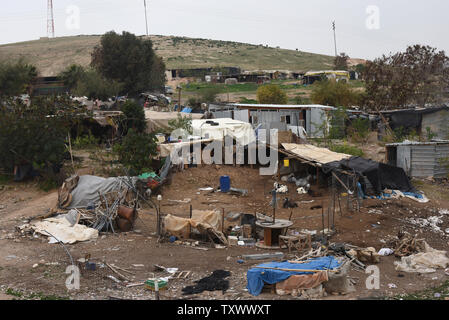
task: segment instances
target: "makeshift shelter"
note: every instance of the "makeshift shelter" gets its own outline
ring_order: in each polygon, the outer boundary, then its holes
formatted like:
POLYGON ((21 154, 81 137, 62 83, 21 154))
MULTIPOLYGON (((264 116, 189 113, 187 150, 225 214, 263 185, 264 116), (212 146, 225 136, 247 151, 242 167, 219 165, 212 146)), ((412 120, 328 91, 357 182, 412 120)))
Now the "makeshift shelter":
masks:
POLYGON ((401 143, 386 144, 388 164, 400 167, 411 177, 425 178, 430 177, 440 178, 445 177, 449 174, 449 140, 443 141, 421 142, 409 141, 405 141, 401 143))
POLYGON ((327 274, 323 277, 313 279, 314 271, 321 272, 328 272, 325 270, 332 270, 341 266, 341 263, 336 260, 333 256, 325 256, 302 263, 278 262, 273 262, 262 264, 248 270, 247 275, 247 288, 250 294, 257 296, 261 293, 265 283, 270 284, 278 283, 288 279, 293 276, 298 275, 308 275, 312 281, 302 281, 302 284, 308 284, 309 288, 311 288, 323 282, 327 281, 327 274))
POLYGON ((228 118, 220 118, 222 119, 204 120, 193 120, 192 123, 193 135, 201 137, 207 139, 219 140, 223 140, 227 135, 233 138, 241 145, 247 145, 256 141, 256 136, 253 128, 249 123, 228 118))
POLYGON ((362 158, 340 153, 333 152, 325 148, 320 148, 312 145, 304 144, 282 144, 283 149, 278 150, 283 154, 315 167, 322 169, 323 173, 327 174, 332 172, 337 175, 347 175, 358 176, 366 178, 359 181, 365 194, 371 189, 376 194, 381 194, 384 189, 399 190, 403 192, 415 192, 414 188, 411 184, 409 179, 402 168, 397 167, 362 158))
MULTIPOLYGON (((358 157, 351 157, 349 158, 327 163, 323 167, 323 171, 326 173, 338 169, 347 170, 366 177, 376 194, 380 194, 384 189, 399 190, 403 192, 415 192, 415 190, 403 169, 397 167, 358 157)), ((363 188, 366 194, 367 188, 366 183, 361 182, 363 188)))
POLYGON ((190 113, 176 112, 160 112, 145 110, 145 116, 147 124, 147 132, 155 132, 169 129, 169 121, 177 119, 179 115, 189 118, 190 117, 193 119, 201 119, 203 116, 203 114, 190 113))
MULTIPOLYGON (((449 106, 438 106, 440 107, 422 108, 397 110, 381 111, 382 115, 389 121, 389 126, 393 129, 409 131, 414 130, 418 135, 426 136, 428 128, 435 138, 440 139, 449 139, 449 106)), ((383 130, 382 125, 380 130, 383 130)))

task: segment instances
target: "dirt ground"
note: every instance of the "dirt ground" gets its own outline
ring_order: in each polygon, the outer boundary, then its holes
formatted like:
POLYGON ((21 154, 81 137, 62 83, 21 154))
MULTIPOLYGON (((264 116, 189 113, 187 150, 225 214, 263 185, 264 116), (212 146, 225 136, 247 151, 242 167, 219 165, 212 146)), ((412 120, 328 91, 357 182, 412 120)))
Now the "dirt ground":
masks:
MULTIPOLYGON (((227 299, 231 300, 260 299, 264 300, 297 299, 289 295, 280 296, 267 292, 255 297, 246 291, 246 273, 249 268, 264 261, 246 261, 242 264, 237 262, 242 254, 266 253, 270 251, 252 247, 233 246, 221 249, 213 248, 210 243, 201 243, 199 248, 167 242, 158 243, 155 231, 155 210, 150 208, 141 209, 134 231, 120 234, 100 234, 97 241, 66 245, 75 261, 88 255, 98 266, 94 272, 81 267, 80 290, 70 291, 66 290, 65 281, 68 276, 65 271, 71 260, 59 244, 48 244, 47 237, 20 236, 14 229, 34 217, 44 214, 56 206, 57 190, 48 193, 38 190, 36 183, 11 183, 0 186, 0 299, 154 299, 153 293, 142 286, 128 288, 111 280, 108 275, 118 276, 106 267, 101 267, 104 262, 129 270, 124 274, 134 283, 154 277, 154 264, 191 272, 189 278, 171 281, 168 289, 161 293, 161 299, 227 299), (181 289, 219 269, 230 271, 230 288, 224 294, 220 291, 206 292, 197 295, 183 296, 181 289)), ((161 212, 187 218, 191 202, 193 209, 210 209, 225 210, 225 215, 231 212, 272 214, 270 191, 275 181, 273 176, 260 176, 257 168, 226 166, 207 166, 200 168, 192 168, 173 173, 171 183, 162 187, 158 194, 162 195, 161 212), (248 197, 243 197, 197 190, 204 187, 219 187, 219 176, 230 175, 232 187, 248 190, 248 197), (169 201, 191 199, 190 203, 181 204, 169 201)), ((409 217, 426 217, 434 215, 442 208, 449 208, 449 199, 427 194, 431 201, 425 205, 407 198, 395 200, 364 200, 360 212, 349 212, 343 200, 342 211, 335 214, 335 233, 329 241, 334 242, 343 242, 362 247, 373 247, 377 250, 385 247, 385 239, 403 229, 413 234, 417 233, 436 249, 447 250, 449 238, 445 235, 435 233, 431 230, 417 227, 404 221, 409 217)), ((354 299, 388 297, 421 290, 439 285, 449 278, 442 269, 430 274, 410 274, 396 271, 392 262, 399 260, 393 256, 383 257, 378 265, 381 271, 380 290, 367 290, 365 284, 366 274, 351 269, 350 276, 355 282, 356 292, 341 296, 327 296, 322 299, 354 299), (391 290, 388 284, 395 284, 397 288, 391 290)), ((298 195, 294 188, 290 188, 289 194, 283 196, 300 204, 298 208, 284 210, 281 204, 276 211, 276 218, 291 219, 294 223, 291 229, 322 230, 321 209, 311 209, 316 205, 323 206, 325 213, 329 205, 328 193, 323 189, 321 197, 314 198, 309 195, 298 195)), ((449 216, 445 215, 441 230, 449 229, 449 216)), ((439 192, 449 193, 448 185, 437 185, 439 192)), ((436 186, 434 182, 421 181, 419 187, 436 186)))

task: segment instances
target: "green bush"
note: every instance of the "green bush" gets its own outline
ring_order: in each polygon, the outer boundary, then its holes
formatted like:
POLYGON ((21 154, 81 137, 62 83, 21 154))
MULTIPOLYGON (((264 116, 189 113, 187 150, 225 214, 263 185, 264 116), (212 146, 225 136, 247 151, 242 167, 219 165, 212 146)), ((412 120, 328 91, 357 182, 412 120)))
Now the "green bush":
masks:
POLYGON ((127 100, 124 104, 122 104, 120 109, 124 113, 125 119, 122 124, 124 128, 123 129, 124 135, 129 129, 133 129, 138 132, 142 133, 146 130, 147 126, 144 108, 137 103, 131 100, 127 100))
POLYGON ((7 105, 0 105, 0 167, 9 171, 18 165, 32 164, 34 168, 42 171, 60 166, 63 162, 66 151, 66 138, 71 128, 84 117, 87 112, 84 107, 80 107, 76 105, 67 97, 44 97, 33 99, 29 107, 18 102, 7 105))
POLYGON ((78 149, 80 149, 92 147, 98 145, 100 141, 100 139, 95 137, 90 131, 89 134, 81 136, 79 136, 74 140, 73 144, 73 148, 78 149))
POLYGON ((345 142, 343 145, 333 145, 329 148, 330 150, 335 152, 347 154, 355 156, 363 157, 364 153, 361 149, 350 145, 345 142))
POLYGON ((349 84, 339 81, 338 83, 334 80, 322 80, 314 83, 311 95, 311 99, 313 103, 318 104, 337 107, 349 107, 353 105, 357 105, 360 101, 360 95, 354 91, 350 88, 349 84))
POLYGON ((129 174, 133 175, 137 175, 147 171, 151 171, 152 157, 157 154, 157 140, 154 134, 140 133, 131 128, 123 139, 121 143, 114 146, 114 151, 118 156, 118 160, 123 166, 129 170, 129 174))
POLYGON ((370 131, 370 123, 368 119, 356 118, 358 119, 353 120, 351 124, 350 133, 352 137, 356 140, 360 140, 364 141, 368 138, 370 131))
POLYGON ((169 131, 171 132, 166 132, 169 134, 175 130, 178 129, 182 129, 186 131, 190 134, 192 134, 192 117, 191 115, 187 116, 182 116, 182 115, 178 113, 177 115, 177 119, 169 120, 168 124, 169 126, 169 131))
POLYGON ((257 91, 257 99, 260 104, 278 104, 283 105, 287 104, 288 100, 287 94, 283 91, 281 90, 279 86, 269 84, 271 85, 264 85, 259 87, 257 91))

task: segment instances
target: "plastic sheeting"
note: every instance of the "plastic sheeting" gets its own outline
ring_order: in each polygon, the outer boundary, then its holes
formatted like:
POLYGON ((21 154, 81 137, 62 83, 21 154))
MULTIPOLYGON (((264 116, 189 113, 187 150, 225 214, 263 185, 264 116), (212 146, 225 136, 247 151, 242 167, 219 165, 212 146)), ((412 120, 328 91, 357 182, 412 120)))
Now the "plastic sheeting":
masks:
POLYGON ((212 228, 217 231, 221 230, 222 220, 222 213, 218 211, 212 211, 192 210, 192 219, 178 217, 170 215, 170 214, 165 217, 164 222, 165 230, 171 234, 177 236, 181 238, 188 238, 190 231, 190 226, 193 228, 200 228, 204 230, 210 228, 212 228))
POLYGON ((359 157, 351 157, 351 158, 344 160, 327 163, 322 169, 326 172, 332 171, 334 169, 342 169, 355 172, 361 175, 366 176, 373 187, 376 194, 380 194, 384 189, 399 190, 403 192, 416 192, 405 172, 402 168, 396 167, 359 157))
MULTIPOLYGON (((261 292, 265 283, 272 284, 287 280, 291 275, 313 274, 309 272, 301 272, 277 270, 260 268, 253 268, 248 270, 247 275, 247 289, 251 295, 258 296, 261 292)), ((332 255, 311 260, 308 262, 299 264, 286 262, 274 262, 258 265, 258 267, 263 267, 287 269, 308 270, 331 270, 337 268, 341 265, 332 255)))
POLYGON ((395 262, 396 270, 400 271, 414 273, 412 272, 423 273, 431 273, 435 272, 439 268, 446 268, 449 264, 449 259, 446 255, 447 251, 440 251, 432 248, 425 242, 425 252, 422 252, 412 255, 406 257, 402 257, 400 262, 395 262))
POLYGON ((203 120, 193 120, 192 123, 193 135, 202 137, 207 139, 222 140, 227 136, 234 138, 239 144, 244 146, 249 144, 255 142, 256 138, 255 132, 251 124, 241 121, 236 120, 229 118, 219 118, 221 119, 203 120), (213 123, 217 124, 219 125, 214 125, 213 123))
POLYGON ((98 230, 82 225, 78 224, 72 225, 69 221, 64 218, 51 218, 35 223, 32 227, 36 232, 44 235, 49 237, 49 243, 58 243, 58 240, 65 244, 72 244, 81 241, 96 240, 98 237, 98 230))
POLYGON ((134 184, 136 178, 120 177, 104 178, 96 176, 86 175, 80 177, 77 186, 71 191, 72 199, 68 209, 83 208, 87 208, 90 204, 98 202, 100 199, 99 193, 104 194, 115 191, 119 191, 123 188, 127 188, 125 183, 129 184, 128 178, 134 184))

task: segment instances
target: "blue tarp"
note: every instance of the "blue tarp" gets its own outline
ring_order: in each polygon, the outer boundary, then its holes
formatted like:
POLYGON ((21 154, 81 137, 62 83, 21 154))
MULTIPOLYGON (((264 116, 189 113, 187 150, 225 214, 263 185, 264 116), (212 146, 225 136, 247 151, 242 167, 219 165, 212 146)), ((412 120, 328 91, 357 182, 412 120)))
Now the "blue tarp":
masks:
MULTIPOLYGON (((257 296, 261 293, 264 283, 272 284, 287 280, 291 275, 310 274, 312 273, 303 272, 285 271, 268 269, 258 268, 253 268, 248 270, 247 275, 247 288, 250 294, 257 296)), ((312 259, 308 262, 300 264, 296 264, 287 262, 274 262, 258 265, 258 267, 280 268, 285 269, 312 270, 329 270, 337 268, 341 265, 333 256, 328 256, 312 259)))
POLYGON ((184 113, 191 113, 192 112, 192 108, 185 107, 181 112, 184 113))

